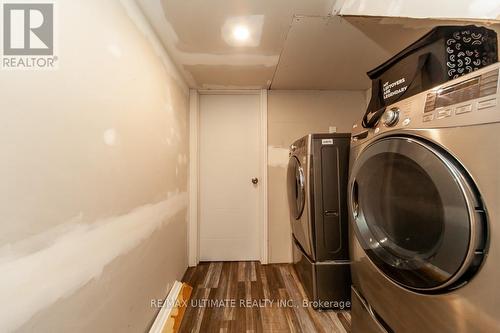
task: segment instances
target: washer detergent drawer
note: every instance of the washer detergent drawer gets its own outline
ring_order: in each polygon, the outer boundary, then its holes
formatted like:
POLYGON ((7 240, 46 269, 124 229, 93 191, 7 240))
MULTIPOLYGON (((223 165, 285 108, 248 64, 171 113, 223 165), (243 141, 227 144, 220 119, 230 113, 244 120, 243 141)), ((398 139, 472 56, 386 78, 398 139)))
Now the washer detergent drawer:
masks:
POLYGON ((358 293, 354 287, 351 287, 352 301, 351 313, 352 333, 393 333, 393 331, 380 322, 377 318, 375 314, 370 307, 366 302, 358 293))

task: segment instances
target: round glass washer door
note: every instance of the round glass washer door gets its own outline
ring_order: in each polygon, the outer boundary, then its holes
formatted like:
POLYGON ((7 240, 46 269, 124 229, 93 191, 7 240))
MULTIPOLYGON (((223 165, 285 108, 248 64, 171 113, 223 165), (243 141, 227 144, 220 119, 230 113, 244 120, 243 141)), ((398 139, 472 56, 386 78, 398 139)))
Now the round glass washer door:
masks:
POLYGON ((354 229, 357 237, 369 258, 385 275, 402 286, 421 291, 433 291, 452 286, 467 272, 473 270, 481 263, 485 237, 484 222, 478 209, 479 201, 467 176, 455 160, 445 152, 431 144, 419 139, 403 137, 389 137, 377 141, 365 148, 353 166, 350 193, 350 204, 352 209, 354 229))
POLYGON ((297 220, 300 219, 304 209, 305 201, 305 183, 304 172, 299 160, 294 156, 292 156, 289 161, 287 173, 287 187, 289 207, 291 215, 297 220))

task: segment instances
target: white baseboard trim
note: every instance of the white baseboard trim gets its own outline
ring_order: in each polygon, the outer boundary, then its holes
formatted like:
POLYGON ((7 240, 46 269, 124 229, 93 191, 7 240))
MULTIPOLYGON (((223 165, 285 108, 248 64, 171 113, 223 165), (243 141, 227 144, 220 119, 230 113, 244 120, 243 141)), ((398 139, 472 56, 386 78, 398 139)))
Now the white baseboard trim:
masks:
POLYGON ((164 331, 167 322, 170 317, 173 310, 175 308, 176 302, 182 289, 183 284, 179 281, 175 281, 169 293, 165 299, 163 304, 154 322, 149 331, 149 333, 160 333, 164 331))

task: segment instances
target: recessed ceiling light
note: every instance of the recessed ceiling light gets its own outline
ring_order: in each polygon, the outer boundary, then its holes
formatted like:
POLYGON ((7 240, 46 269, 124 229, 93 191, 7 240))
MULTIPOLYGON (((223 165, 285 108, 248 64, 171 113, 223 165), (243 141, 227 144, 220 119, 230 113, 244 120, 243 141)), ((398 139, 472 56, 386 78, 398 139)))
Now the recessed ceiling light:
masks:
POLYGON ((263 24, 264 24, 264 15, 250 15, 248 16, 239 16, 229 17, 226 19, 221 27, 221 37, 228 45, 240 48, 248 48, 260 46, 261 41, 263 24))
POLYGON ((248 28, 245 26, 236 26, 233 30, 233 37, 238 41, 244 41, 248 40, 250 36, 250 32, 248 28))

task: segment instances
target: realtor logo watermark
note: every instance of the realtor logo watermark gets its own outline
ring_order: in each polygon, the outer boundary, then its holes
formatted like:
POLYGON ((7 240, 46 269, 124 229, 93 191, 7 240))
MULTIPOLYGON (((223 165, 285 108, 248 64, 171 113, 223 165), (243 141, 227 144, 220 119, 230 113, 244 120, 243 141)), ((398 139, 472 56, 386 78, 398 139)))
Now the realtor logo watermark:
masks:
POLYGON ((54 3, 48 2, 41 3, 27 2, 4 2, 2 6, 2 25, 3 29, 2 38, 2 47, 3 45, 1 64, 1 69, 53 69, 56 67, 58 58, 54 53, 55 48, 54 29, 54 3))

